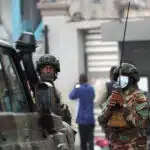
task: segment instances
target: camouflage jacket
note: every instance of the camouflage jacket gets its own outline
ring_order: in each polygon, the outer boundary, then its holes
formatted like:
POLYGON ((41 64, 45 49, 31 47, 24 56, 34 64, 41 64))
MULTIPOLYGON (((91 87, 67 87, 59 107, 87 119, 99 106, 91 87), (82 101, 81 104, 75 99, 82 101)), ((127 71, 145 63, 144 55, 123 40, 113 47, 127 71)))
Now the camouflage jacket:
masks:
MULTIPOLYGON (((147 99, 143 93, 141 91, 133 89, 131 89, 123 93, 122 94, 126 104, 126 107, 130 110, 128 114, 125 118, 126 121, 128 125, 129 126, 124 128, 120 128, 108 127, 107 125, 108 121, 105 117, 108 110, 107 104, 109 103, 109 98, 107 101, 103 106, 103 108, 102 113, 100 117, 100 121, 99 121, 101 125, 105 130, 106 132, 108 128, 109 133, 105 133, 108 134, 109 134, 109 140, 112 141, 117 141, 125 143, 129 143, 128 142, 133 140, 137 140, 137 139, 145 136, 146 126, 146 122, 148 119, 148 106, 147 99)), ((108 138, 108 135, 107 136, 108 138)))

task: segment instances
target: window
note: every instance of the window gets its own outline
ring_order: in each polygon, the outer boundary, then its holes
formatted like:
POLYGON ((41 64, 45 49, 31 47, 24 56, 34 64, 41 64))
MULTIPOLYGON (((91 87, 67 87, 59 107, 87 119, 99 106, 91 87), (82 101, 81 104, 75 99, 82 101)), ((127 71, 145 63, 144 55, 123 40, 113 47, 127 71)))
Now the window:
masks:
POLYGON ((4 55, 1 56, 0 61, 0 111, 7 112, 24 112, 28 111, 28 105, 27 101, 22 85, 15 67, 14 63, 9 55, 4 54, 4 55))

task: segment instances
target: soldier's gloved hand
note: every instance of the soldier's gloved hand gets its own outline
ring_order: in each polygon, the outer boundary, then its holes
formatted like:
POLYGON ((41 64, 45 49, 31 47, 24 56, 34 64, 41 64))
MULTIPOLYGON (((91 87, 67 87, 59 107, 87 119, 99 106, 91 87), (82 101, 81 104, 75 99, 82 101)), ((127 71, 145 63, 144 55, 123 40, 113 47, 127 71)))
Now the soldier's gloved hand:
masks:
POLYGON ((122 96, 119 92, 115 91, 113 91, 110 97, 110 102, 112 106, 116 103, 120 104, 120 106, 122 106, 124 101, 122 96))
POLYGON ((117 106, 116 105, 116 102, 111 100, 110 100, 108 105, 107 106, 109 110, 113 107, 117 106))

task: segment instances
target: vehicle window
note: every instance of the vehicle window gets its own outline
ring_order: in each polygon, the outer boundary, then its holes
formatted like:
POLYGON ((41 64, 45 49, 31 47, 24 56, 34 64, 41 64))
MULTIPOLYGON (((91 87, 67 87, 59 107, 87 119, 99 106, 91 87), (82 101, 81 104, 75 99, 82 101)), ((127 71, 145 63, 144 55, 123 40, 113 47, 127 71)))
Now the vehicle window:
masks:
POLYGON ((27 101, 22 85, 19 77, 15 67, 14 63, 9 55, 3 54, 0 59, 0 110, 4 112, 4 111, 9 112, 24 112, 28 111, 28 105, 27 101))

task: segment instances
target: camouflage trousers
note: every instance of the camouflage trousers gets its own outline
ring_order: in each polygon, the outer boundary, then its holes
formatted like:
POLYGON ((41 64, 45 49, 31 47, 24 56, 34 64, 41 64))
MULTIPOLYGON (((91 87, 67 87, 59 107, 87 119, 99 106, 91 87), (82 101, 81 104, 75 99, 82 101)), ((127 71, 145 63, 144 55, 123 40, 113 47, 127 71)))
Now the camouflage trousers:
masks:
POLYGON ((142 145, 138 146, 134 145, 136 146, 132 146, 131 144, 127 145, 123 145, 121 146, 117 145, 113 146, 115 145, 110 145, 110 150, 147 150, 146 147, 146 145, 142 145))
POLYGON ((146 150, 146 144, 145 143, 143 144, 138 144, 135 142, 131 142, 133 143, 122 144, 114 143, 110 143, 110 150, 146 150))

